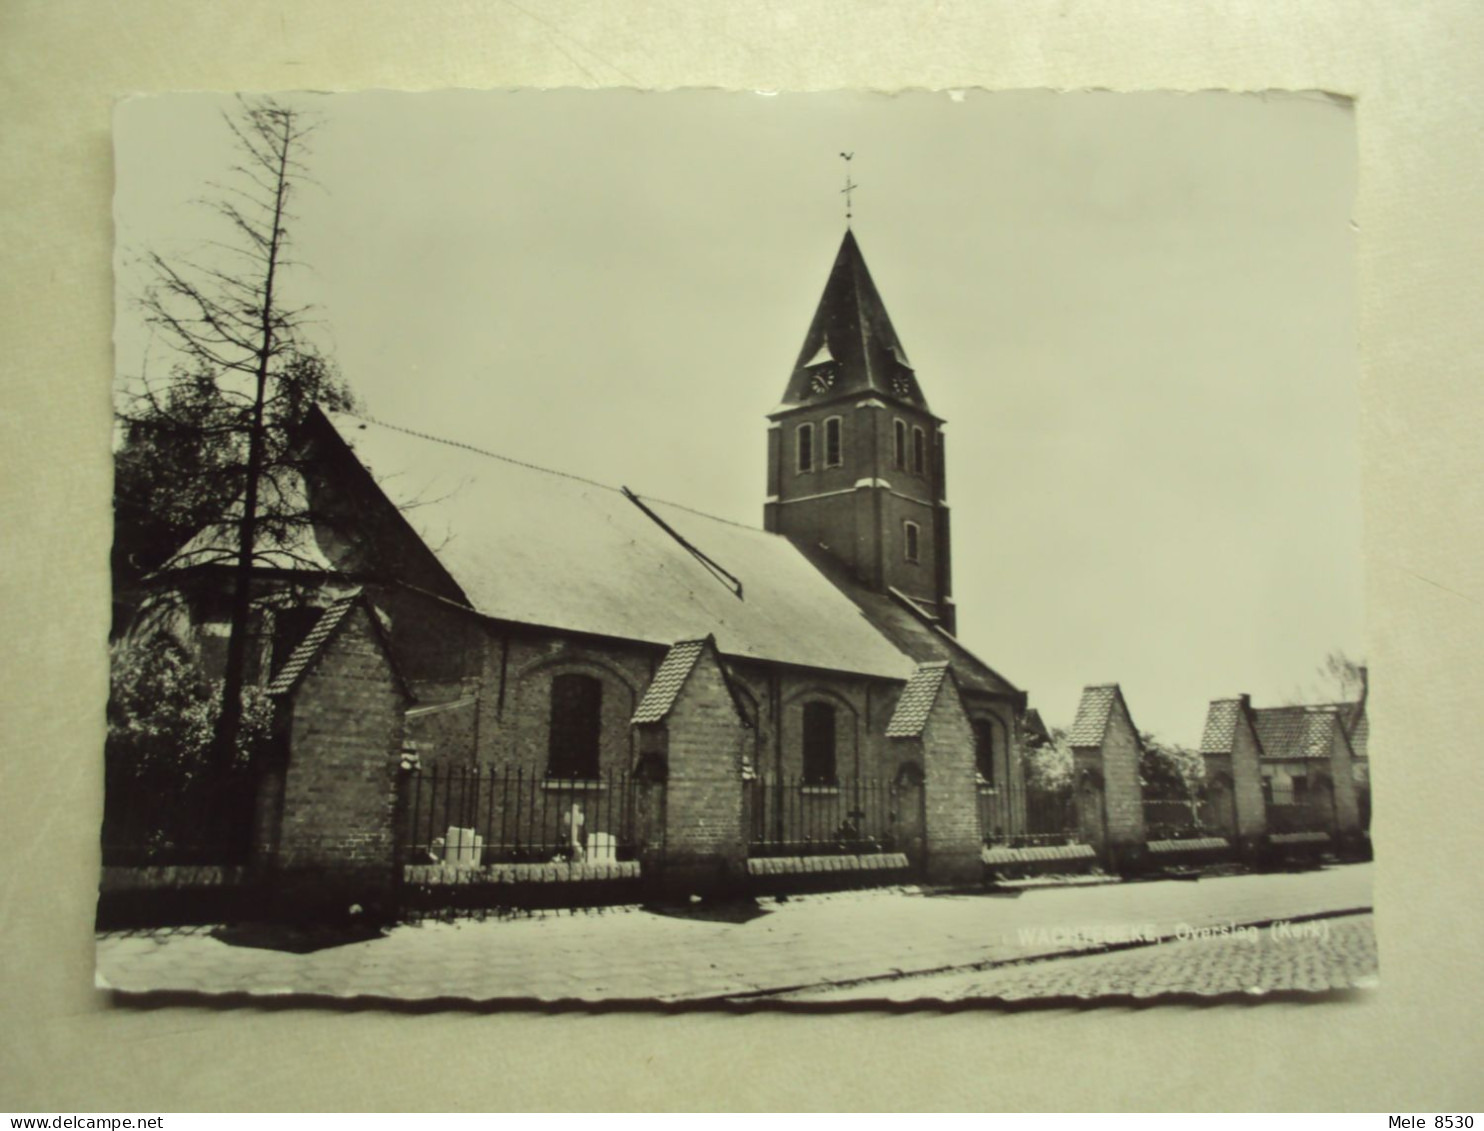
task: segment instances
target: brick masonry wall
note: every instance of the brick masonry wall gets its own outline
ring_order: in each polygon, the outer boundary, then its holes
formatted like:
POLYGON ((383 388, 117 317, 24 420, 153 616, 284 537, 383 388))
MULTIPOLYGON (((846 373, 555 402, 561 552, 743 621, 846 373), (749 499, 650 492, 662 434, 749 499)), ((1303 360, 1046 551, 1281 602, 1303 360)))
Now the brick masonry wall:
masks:
POLYGON ((1202 757, 1206 802, 1204 809, 1214 821, 1216 830, 1229 838, 1238 834, 1238 821, 1233 802, 1234 790, 1232 775, 1232 756, 1227 753, 1204 753, 1202 757))
POLYGON ((715 863, 739 872, 746 853, 743 814, 742 754, 748 734, 737 714, 714 653, 704 652, 691 671, 666 721, 669 768, 666 802, 665 856, 667 864, 715 863))
POLYGON ((353 871, 393 867, 394 842, 395 759, 402 742, 402 713, 406 703, 364 608, 359 606, 339 629, 300 684, 291 703, 290 744, 276 859, 279 868, 353 871))
POLYGON ((1238 835, 1243 838, 1259 838, 1266 833, 1266 805, 1262 787, 1258 743, 1249 716, 1245 712, 1239 713, 1231 758, 1231 773, 1234 784, 1238 829, 1238 835))
POLYGON ((925 773, 924 800, 928 879, 937 883, 974 878, 979 874, 982 839, 978 810, 973 731, 956 688, 949 679, 944 681, 924 728, 921 745, 925 773))
POLYGON ((1337 830, 1343 834, 1354 834, 1360 827, 1358 804, 1350 748, 1336 726, 1330 754, 1330 774, 1334 784, 1335 811, 1337 830))
POLYGON ((1016 833, 1025 830, 1026 806, 1024 771, 1020 755, 1023 740, 1014 713, 1006 703, 981 695, 963 693, 965 708, 970 719, 985 718, 994 722, 995 739, 993 788, 983 793, 996 795, 995 812, 1004 814, 1008 822, 1005 832, 1016 833))
POLYGON ((1140 741, 1129 716, 1119 696, 1114 702, 1101 749, 1101 755, 1108 842, 1112 845, 1141 845, 1145 839, 1142 789, 1139 776, 1140 741))
POLYGON ((1101 748, 1082 747, 1073 749, 1074 793, 1079 830, 1083 839, 1101 855, 1106 847, 1107 839, 1104 816, 1103 761, 1101 748))

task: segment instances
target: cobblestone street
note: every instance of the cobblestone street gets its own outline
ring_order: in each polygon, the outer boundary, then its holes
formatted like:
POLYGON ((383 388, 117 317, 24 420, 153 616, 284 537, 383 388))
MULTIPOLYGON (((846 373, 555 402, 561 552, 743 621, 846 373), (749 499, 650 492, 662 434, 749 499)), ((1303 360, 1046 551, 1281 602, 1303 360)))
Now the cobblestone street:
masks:
POLYGON ((1151 997, 1173 994, 1227 994, 1290 991, 1317 992, 1375 985, 1378 959, 1371 914, 1293 923, 1291 929, 1266 927, 1214 937, 1167 942, 1107 953, 1016 963, 983 970, 960 971, 783 994, 783 1000, 815 1003, 861 1001, 1022 1001, 1039 998, 1151 997))
MULTIPOLYGON (((875 982, 837 992, 871 997, 978 996, 981 984, 1012 987, 1022 978, 1057 979, 1057 971, 1019 969, 989 975, 972 967, 1092 950, 1101 942, 1176 937, 1193 930, 1368 910, 1371 905, 1371 866, 1349 865, 1293 874, 1251 875, 954 895, 894 889, 760 901, 756 907, 684 910, 668 913, 637 908, 400 926, 380 937, 303 954, 227 943, 205 928, 103 934, 97 940, 98 984, 117 990, 391 997, 405 1000, 455 998, 478 1001, 643 1000, 677 1002, 803 992, 822 995, 844 983, 875 982)), ((1130 979, 1130 987, 1159 985, 1162 956, 1175 955, 1172 978, 1217 988, 1319 988, 1320 970, 1374 974, 1374 953, 1337 928, 1327 936, 1284 942, 1296 954, 1319 954, 1287 965, 1268 949, 1230 954, 1209 941, 1101 956, 1112 980, 1130 979)))

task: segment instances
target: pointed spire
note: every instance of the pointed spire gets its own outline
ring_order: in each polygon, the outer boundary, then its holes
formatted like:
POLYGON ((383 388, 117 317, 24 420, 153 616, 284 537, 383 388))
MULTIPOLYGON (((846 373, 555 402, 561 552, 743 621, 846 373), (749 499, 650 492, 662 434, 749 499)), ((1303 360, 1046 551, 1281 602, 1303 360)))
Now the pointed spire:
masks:
POLYGON ((782 404, 791 407, 824 397, 866 391, 927 411, 928 406, 864 260, 853 231, 847 228, 786 390, 782 404))

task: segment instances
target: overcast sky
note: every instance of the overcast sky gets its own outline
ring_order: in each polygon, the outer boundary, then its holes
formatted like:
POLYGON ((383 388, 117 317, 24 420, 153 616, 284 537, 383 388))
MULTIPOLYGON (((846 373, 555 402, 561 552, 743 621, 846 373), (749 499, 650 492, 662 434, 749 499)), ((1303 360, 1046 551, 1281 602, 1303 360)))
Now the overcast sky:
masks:
MULTIPOLYGON (((778 403, 844 230, 841 150, 854 151, 855 234, 933 410, 945 418, 959 637, 1029 695, 1051 724, 1069 724, 1083 684, 1120 681, 1139 727, 1194 745, 1210 698, 1250 691, 1260 705, 1320 687, 1314 670, 1333 649, 1361 656, 1362 622, 1352 210, 1356 164, 1352 111, 1322 96, 1039 94, 779 95, 557 91, 296 96, 321 122, 310 157, 317 184, 299 197, 292 297, 320 305, 320 338, 374 417, 761 525, 766 413, 778 403)), ((120 379, 167 370, 171 360, 138 319, 139 251, 188 252, 222 231, 193 202, 232 164, 219 95, 166 95, 123 102, 116 116, 120 379)))

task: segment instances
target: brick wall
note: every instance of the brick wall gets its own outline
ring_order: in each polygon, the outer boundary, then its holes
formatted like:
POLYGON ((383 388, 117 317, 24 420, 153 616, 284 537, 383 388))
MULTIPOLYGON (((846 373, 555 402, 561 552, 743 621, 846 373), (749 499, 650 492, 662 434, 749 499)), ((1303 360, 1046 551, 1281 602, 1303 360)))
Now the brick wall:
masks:
POLYGON ((1103 857, 1109 841, 1106 834, 1102 750, 1095 747, 1080 747, 1073 750, 1074 795, 1079 832, 1083 840, 1103 857))
POLYGON ((697 660, 666 720, 669 772, 666 796, 665 867, 708 866, 740 875, 746 854, 743 812, 742 754, 748 733, 738 717, 715 654, 708 650, 697 660))
POLYGON ((981 791, 995 797, 994 812, 1001 814, 1006 822, 1005 833, 1018 833, 1026 828, 1026 805, 1024 771, 1020 756, 1022 740, 1015 715, 1007 704, 981 696, 963 693, 965 708, 971 720, 981 718, 991 720, 995 736, 993 788, 981 791))
POLYGON ((357 606, 342 624, 299 685, 290 703, 289 750, 275 860, 279 868, 336 871, 392 870, 396 758, 402 743, 402 713, 406 704, 364 606, 357 606))
POLYGON ((1238 821, 1234 803, 1234 785, 1232 775, 1232 756, 1228 753, 1202 753, 1205 800, 1202 810, 1205 819, 1210 821, 1214 830, 1227 837, 1235 837, 1238 831, 1238 821))
POLYGON ((1105 797, 1109 841, 1113 844, 1142 844, 1144 840, 1143 798, 1139 775, 1140 743, 1137 733, 1120 696, 1115 699, 1103 745, 1103 765, 1105 797))
POLYGON ((979 818, 973 732, 958 691, 950 676, 941 687, 920 739, 925 777, 925 828, 927 843, 927 878, 932 882, 955 882, 977 878, 983 870, 980 861, 982 841, 979 818))
POLYGON ((1238 837, 1252 840, 1266 833, 1266 805, 1262 787, 1259 748, 1250 717, 1245 706, 1238 716, 1231 758, 1231 774, 1234 786, 1238 837))
POLYGON ((1360 830, 1359 810, 1350 747, 1336 724, 1330 754, 1329 772, 1333 781, 1336 825, 1340 834, 1354 834, 1360 830))

